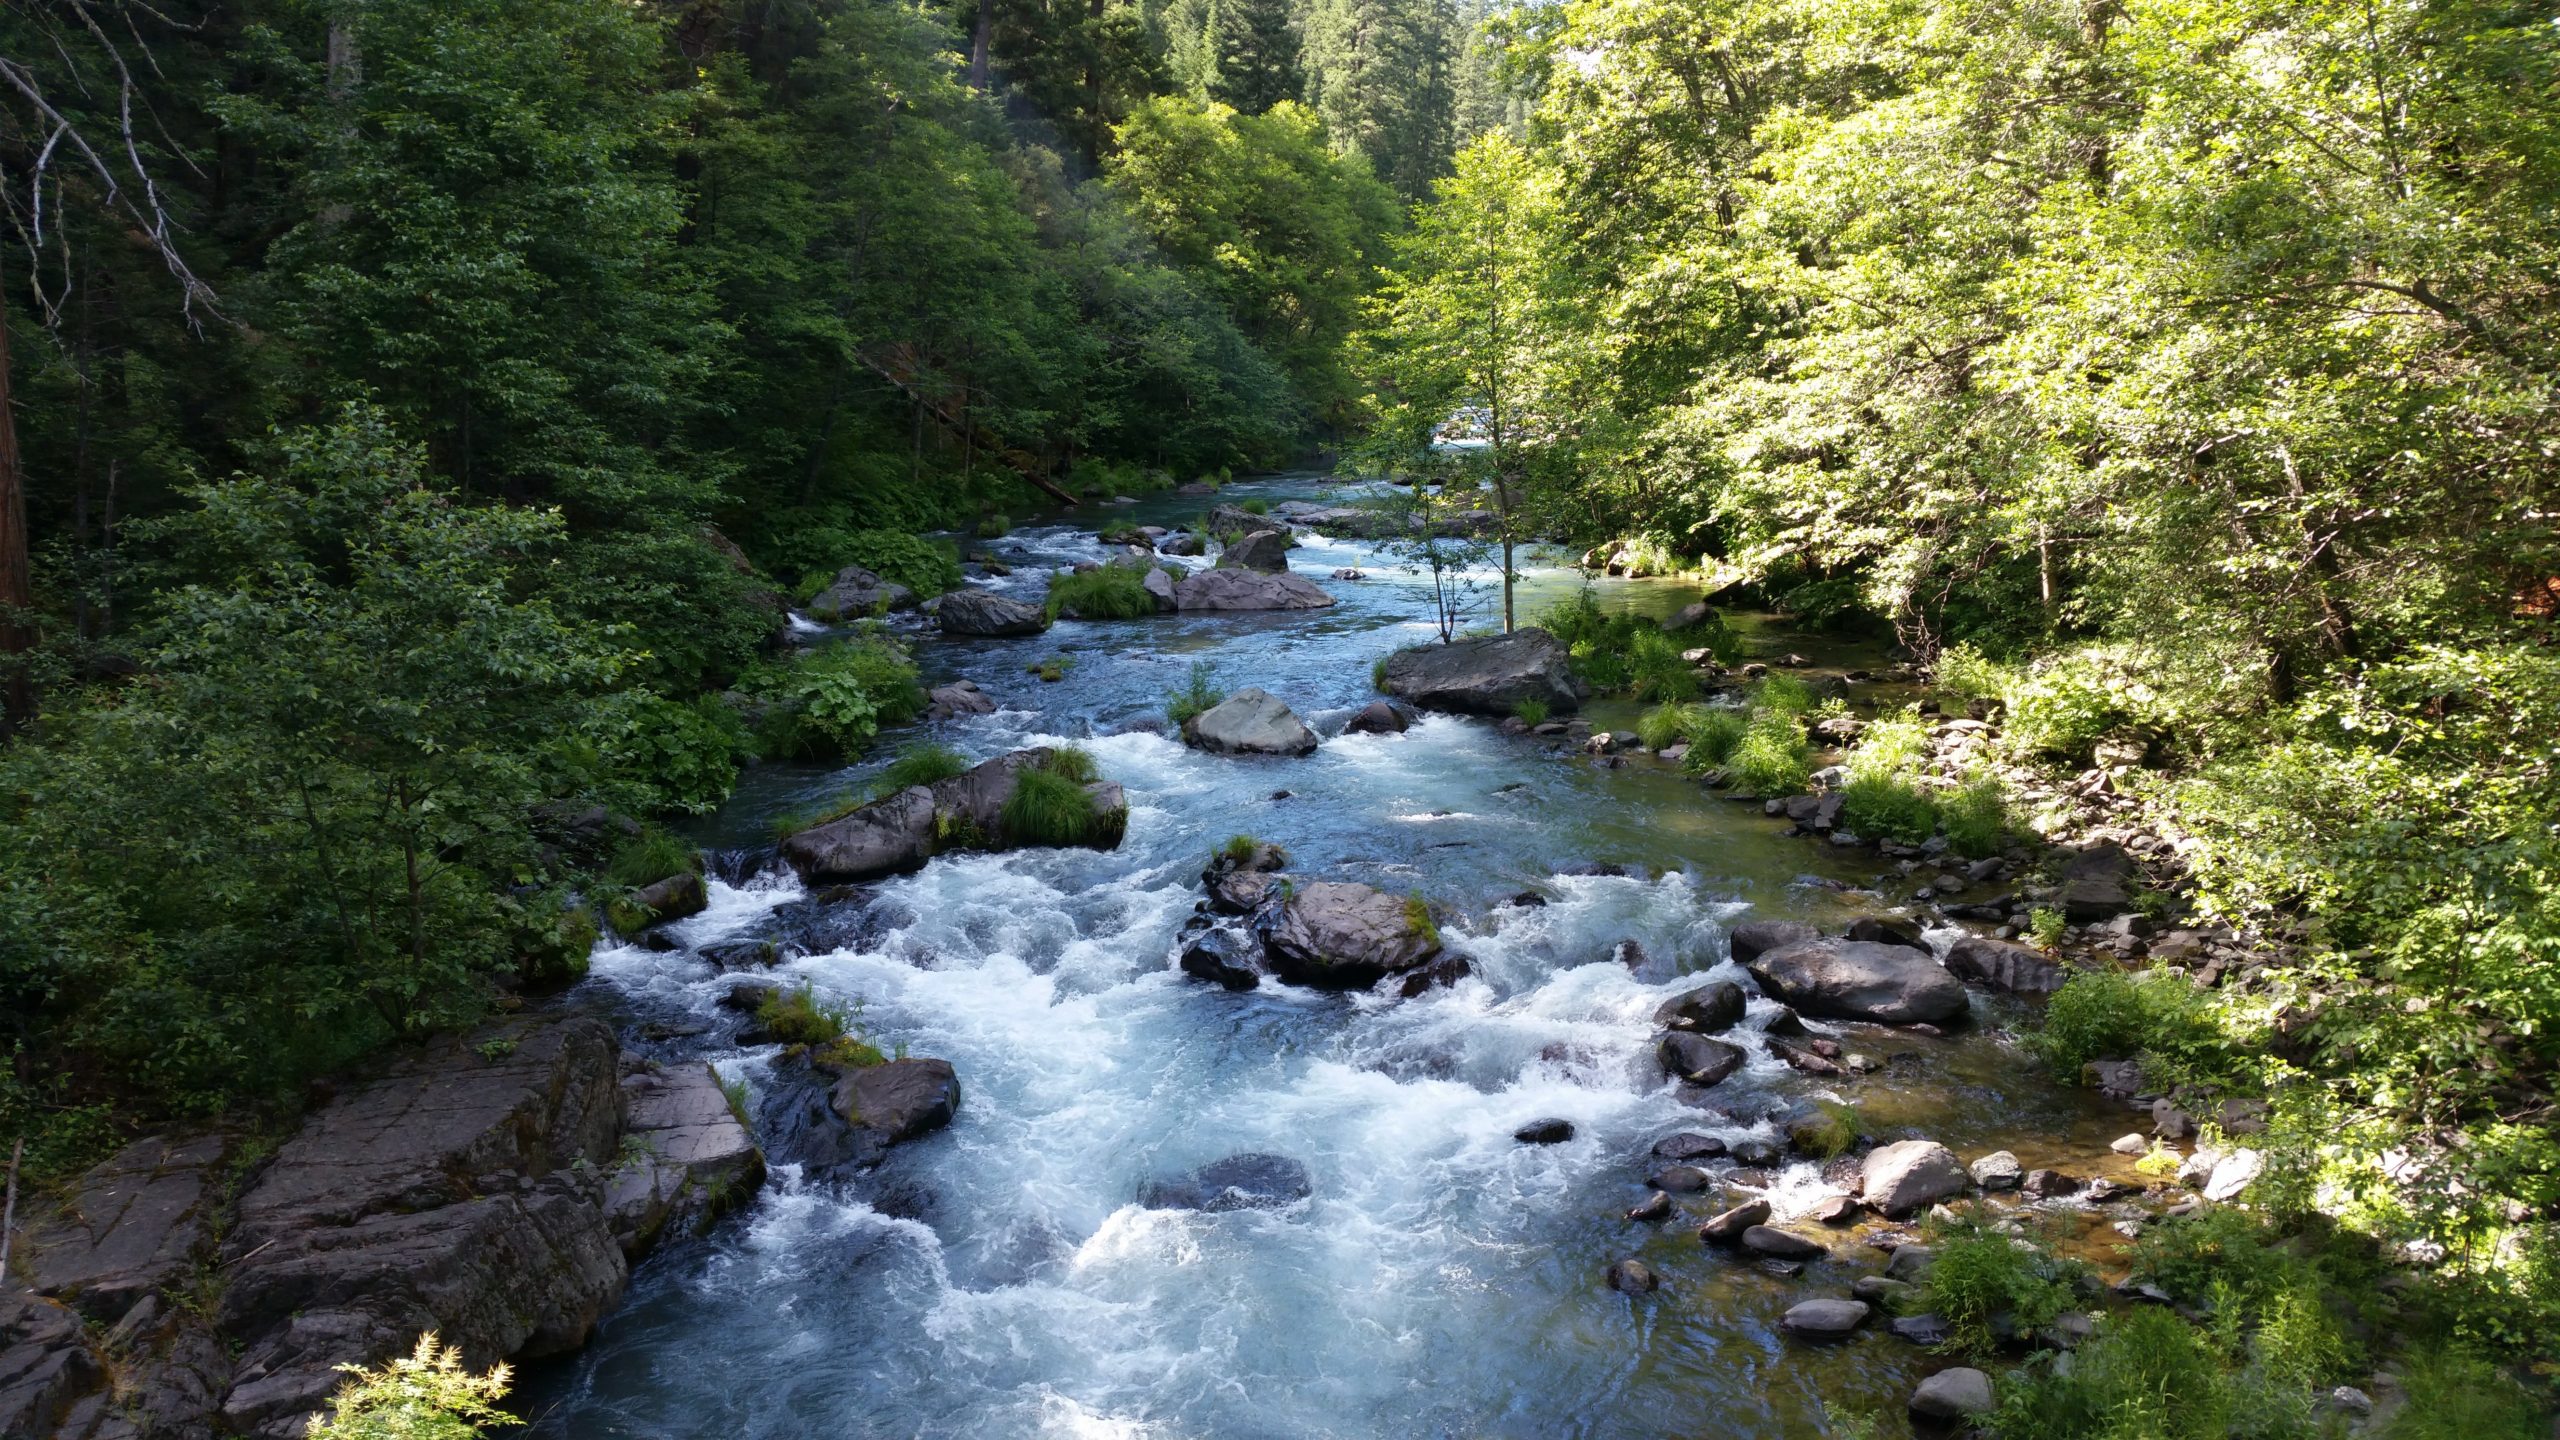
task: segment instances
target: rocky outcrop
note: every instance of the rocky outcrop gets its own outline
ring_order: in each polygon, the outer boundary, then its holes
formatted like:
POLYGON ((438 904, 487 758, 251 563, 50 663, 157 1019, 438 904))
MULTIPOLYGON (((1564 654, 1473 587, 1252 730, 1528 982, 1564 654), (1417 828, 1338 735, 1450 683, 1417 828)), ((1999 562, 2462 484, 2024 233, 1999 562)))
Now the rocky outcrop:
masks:
POLYGON ((1181 731, 1186 742, 1213 753, 1296 757, 1311 754, 1318 748, 1318 736, 1279 699, 1258 688, 1247 688, 1185 722, 1181 731))
POLYGON ((1214 566, 1220 569, 1283 573, 1289 569, 1288 552, 1291 542, 1285 531, 1267 526, 1242 535, 1224 547, 1214 566))
POLYGON ((1185 612, 1304 610, 1331 607, 1336 601, 1319 586, 1297 575, 1286 573, 1267 573, 1253 570, 1212 568, 1181 579, 1174 587, 1178 610, 1185 612))
POLYGON ((937 612, 939 627, 947 634, 986 637, 1010 637, 1038 635, 1048 628, 1048 616, 1040 609, 982 589, 965 588, 941 597, 937 612))
MULTIPOLYGON (((935 855, 953 849, 1007 850, 1024 842, 1011 834, 1003 814, 1025 770, 1050 764, 1054 751, 1038 746, 991 759, 960 775, 925 786, 913 787, 786 838, 779 847, 783 858, 806 880, 840 884, 914 871, 935 855)), ((1125 833, 1127 805, 1118 784, 1098 780, 1084 787, 1092 807, 1093 825, 1083 843, 1095 849, 1115 849, 1125 833)))
POLYGON ((927 692, 929 706, 926 717, 930 720, 942 720, 964 715, 992 713, 996 707, 995 701, 970 680, 959 680, 943 686, 934 687, 927 692))
POLYGON ((593 1018, 514 1021, 410 1052, 317 1110, 236 1195, 234 1145, 222 1135, 138 1142, 82 1178, 59 1214, 29 1223, 19 1255, 34 1294, 0 1295, 0 1433, 91 1440, 145 1435, 295 1437, 343 1378, 337 1365, 378 1363, 434 1329, 474 1367, 575 1348, 622 1293, 629 1259, 677 1224, 701 1221, 753 1193, 764 1164, 706 1068, 661 1070, 623 1061, 610 1028, 593 1018))
POLYGON ((1901 1024, 1946 1022, 1966 1014, 1968 1002, 1963 985, 1926 952, 1895 945, 1814 938, 1759 954, 1744 963, 1765 992, 1810 1016, 1901 1024))
POLYGON ((1961 980, 2015 993, 2050 994, 2059 989, 2068 975, 2064 968, 2048 956, 2030 947, 1987 937, 1967 935, 1954 943, 1945 957, 1945 970, 1961 980))
POLYGON ((1329 989, 1362 989, 1389 975, 1401 975, 1425 967, 1442 952, 1437 932, 1424 917, 1415 916, 1416 903, 1357 883, 1317 882, 1301 887, 1283 904, 1265 939, 1266 957, 1275 973, 1288 982, 1329 989))
POLYGON ((888 581, 858 564, 841 569, 830 584, 811 599, 805 608, 812 618, 828 622, 857 619, 912 607, 918 602, 910 588, 888 581))
POLYGON ((1184 1209, 1215 1213, 1247 1209, 1279 1209, 1306 1199, 1312 1194, 1312 1182, 1304 1164, 1285 1156, 1253 1152, 1228 1156, 1180 1176, 1150 1181, 1139 1189, 1138 1204, 1147 1209, 1184 1209))
POLYGON ((1529 626, 1507 635, 1467 640, 1397 652, 1384 660, 1380 688, 1390 695, 1427 709, 1508 717, 1523 701, 1537 701, 1556 714, 1576 710, 1587 689, 1573 676, 1567 649, 1544 630, 1529 626))
POLYGON ((1287 855, 1279 846, 1258 843, 1242 856, 1220 849, 1202 875, 1212 911, 1239 916, 1254 914, 1272 897, 1278 876, 1287 864, 1287 855))
POLYGON ((1969 1174, 1950 1150, 1934 1141, 1908 1140, 1878 1147, 1866 1156, 1862 1169, 1864 1202, 1890 1218, 1902 1218, 1946 1198, 1963 1193, 1971 1183, 1969 1174))

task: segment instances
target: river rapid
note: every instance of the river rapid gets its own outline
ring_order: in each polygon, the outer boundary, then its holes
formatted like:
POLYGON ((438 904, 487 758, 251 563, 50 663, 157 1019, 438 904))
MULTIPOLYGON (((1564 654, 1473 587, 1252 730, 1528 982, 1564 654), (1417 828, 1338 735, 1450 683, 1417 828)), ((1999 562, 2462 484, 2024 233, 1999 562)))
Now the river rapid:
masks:
MULTIPOLYGON (((918 874, 821 899, 781 870, 733 864, 671 950, 601 948, 584 995, 617 1011, 638 1054, 708 1061, 765 1097, 778 1087, 775 1047, 737 1047, 717 1000, 729 981, 696 947, 775 933, 830 937, 777 972, 852 1003, 877 1044, 952 1061, 966 1096, 956 1122, 855 1179, 803 1175, 779 1152, 773 1182, 740 1214, 651 1258, 585 1352, 528 1376, 523 1395, 541 1437, 1215 1437, 1788 1437, 1827 1434, 1843 1412, 1872 1412, 1895 1435, 1912 1382, 1948 1362, 1871 1327, 1847 1345, 1816 1350, 1782 1337, 1775 1320, 1795 1300, 1839 1293, 1883 1258, 1849 1237, 1799 1278, 1778 1278, 1694 1238, 1720 1195, 1695 1196, 1670 1225, 1628 1223, 1658 1138, 1681 1130, 1768 1139, 1767 1113, 1819 1095, 1854 1099, 1882 1138, 1925 1133, 1968 1158, 2007 1147, 2031 1165, 2096 1153, 2125 1120, 2044 1083, 2000 1033, 2006 1014, 1980 995, 1971 1029, 1941 1041, 1859 1026, 1818 1027, 1889 1062, 1870 1078, 1811 1082, 1760 1053, 1716 1094, 1741 1120, 1681 1105, 1651 1062, 1652 1015, 1663 999, 1710 973, 1733 979, 1725 931, 1748 913, 1833 923, 1881 908, 1877 857, 1783 836, 1784 826, 1641 757, 1616 770, 1480 720, 1431 716, 1402 736, 1339 735, 1383 653, 1431 638, 1426 586, 1362 544, 1307 537, 1292 566, 1339 598, 1329 611, 1061 623, 1041 638, 920 643, 928 680, 974 679, 999 710, 922 728, 979 760, 1027 744, 1079 742, 1128 793, 1131 825, 1120 849, 938 858, 918 874), (1239 995, 1182 976, 1173 963, 1211 848, 1238 832, 1286 846, 1294 874, 1425 893, 1457 917, 1443 932, 1476 962, 1471 978, 1411 1001, 1264 986, 1239 995), (1196 661, 1281 697, 1328 738, 1305 760, 1215 758, 1140 728, 1196 661), (1249 1150, 1292 1156, 1311 1172, 1313 1197, 1286 1209, 1206 1213, 1138 1208, 1142 1183, 1249 1150), (1631 1255, 1663 1274, 1662 1291, 1632 1298, 1605 1288, 1603 1269, 1631 1255), (1543 1116, 1573 1121, 1570 1142, 1523 1146, 1512 1131, 1543 1116), (1074 662, 1054 684, 1025 669, 1058 654, 1074 662), (1613 953, 1632 938, 1650 959, 1633 969, 1613 953), (1551 898, 1542 909, 1500 903, 1530 888, 1551 898)), ((1102 557, 1094 525, 1189 522, 1208 502, 1165 497, 1022 530, 987 547, 1016 570, 993 587, 1036 604, 1049 568, 1102 557)), ((860 767, 758 767, 699 838, 732 852, 769 841, 772 817, 870 773, 910 736, 889 736, 860 767)), ((1695 594, 1670 582, 1599 582, 1604 605, 1666 615, 1695 594)), ((1782 1216, 1834 1194, 1811 1163, 1789 1163, 1766 1177, 1782 1216)), ((1745 617, 1753 650, 1874 662, 1745 617)), ((1341 497, 1322 476, 1234 484, 1221 500, 1341 497)), ((1523 620, 1582 583, 1571 570, 1537 569, 1521 588, 1523 620)))

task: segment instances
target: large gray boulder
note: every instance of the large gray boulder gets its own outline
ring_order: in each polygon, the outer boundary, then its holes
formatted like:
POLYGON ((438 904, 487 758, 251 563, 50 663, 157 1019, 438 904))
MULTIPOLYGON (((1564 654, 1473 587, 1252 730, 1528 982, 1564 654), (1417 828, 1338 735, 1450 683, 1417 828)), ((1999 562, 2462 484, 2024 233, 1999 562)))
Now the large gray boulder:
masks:
POLYGON ((1143 578, 1142 586, 1153 600, 1159 613, 1171 613, 1178 609, 1174 576, 1163 568, 1150 567, 1143 578))
POLYGON ((1188 576, 1174 585, 1178 609, 1185 612, 1301 610, 1331 607, 1336 601, 1320 587, 1302 577, 1288 573, 1268 573, 1254 570, 1213 568, 1188 576))
POLYGON ((1318 736, 1282 702, 1259 688, 1246 688, 1184 723, 1182 734, 1188 743, 1213 753, 1294 756, 1312 754, 1318 747, 1318 736))
POLYGON ((1908 1403, 1909 1412, 1915 1417, 1943 1424, 1961 1422, 1992 1411, 1996 1404, 1991 1380, 1983 1371, 1968 1367, 1954 1367, 1929 1376, 1917 1386, 1908 1403))
POLYGON ((1285 531, 1274 528, 1262 528, 1243 535, 1224 547, 1215 564, 1220 569, 1244 569, 1272 573, 1284 573, 1289 569, 1288 554, 1291 539, 1285 531))
POLYGON ((2132 909, 2136 867, 2129 853, 2114 843, 2100 843, 2074 856, 2067 866, 2059 896, 2066 920, 2073 924, 2087 924, 2105 920, 2132 909))
POLYGON ((861 566, 848 566, 837 573, 832 582, 809 601, 805 608, 811 617, 826 622, 856 619, 912 607, 918 602, 910 588, 886 580, 861 566))
POLYGON ((1950 1196, 1962 1194, 1971 1184, 1970 1176, 1956 1156, 1944 1146, 1928 1140, 1908 1140, 1882 1146, 1868 1153, 1862 1165, 1863 1199, 1872 1207, 1891 1218, 1902 1218, 1950 1196))
POLYGON ((1728 1078, 1744 1064, 1747 1054, 1737 1046, 1696 1033, 1676 1030, 1661 1035, 1656 1046, 1657 1061, 1667 1075, 1703 1087, 1713 1086, 1728 1078))
POLYGON ((1729 939, 1731 957, 1738 963, 1747 964, 1759 955, 1805 941, 1821 938, 1821 932, 1813 926, 1799 922, 1763 919, 1743 922, 1732 929, 1729 939))
POLYGON ((987 637, 1012 637, 1038 635, 1047 629, 1050 621, 1043 610, 982 589, 965 588, 941 597, 937 613, 939 626, 947 634, 987 637))
POLYGON ((1900 1024, 1941 1023, 1964 1015, 1969 1004, 1963 985, 1926 952, 1901 946, 1816 938, 1756 955, 1744 964, 1765 992, 1810 1016, 1900 1024))
POLYGON ((1381 677, 1381 690, 1427 709, 1500 716, 1508 716, 1522 701, 1538 701, 1556 714, 1576 710, 1587 689, 1574 677, 1566 647, 1543 629, 1525 627, 1508 634, 1400 651, 1386 658, 1381 677))
POLYGON ((1956 941, 1945 957, 1945 969, 1961 980, 2015 993, 2049 994, 2060 989, 2068 974, 2054 959, 2030 947, 1986 937, 1969 935, 1956 941))
MULTIPOLYGON (((952 849, 1007 850, 1026 842, 1010 833, 1002 815, 1025 770, 1046 765, 1054 752, 1040 746, 988 760, 959 776, 908 789, 863 806, 842 817, 793 834, 781 842, 781 855, 804 879, 829 883, 851 883, 915 870, 935 855, 952 849)), ((1090 849, 1115 849, 1126 832, 1127 806, 1120 786, 1101 780, 1085 786, 1094 822, 1082 843, 1090 849)))
POLYGON ((1817 1298, 1799 1302, 1784 1313, 1780 1322, 1781 1328, 1793 1337, 1813 1341, 1833 1341, 1846 1338, 1863 1324, 1871 1312, 1871 1307, 1862 1301, 1833 1298, 1817 1298))
POLYGON ((1389 975, 1403 974, 1428 965, 1442 950, 1435 928, 1414 914, 1415 902, 1364 885, 1344 882, 1317 882, 1298 888, 1283 905, 1265 940, 1266 956, 1273 971, 1286 981, 1320 988, 1361 990, 1389 975))

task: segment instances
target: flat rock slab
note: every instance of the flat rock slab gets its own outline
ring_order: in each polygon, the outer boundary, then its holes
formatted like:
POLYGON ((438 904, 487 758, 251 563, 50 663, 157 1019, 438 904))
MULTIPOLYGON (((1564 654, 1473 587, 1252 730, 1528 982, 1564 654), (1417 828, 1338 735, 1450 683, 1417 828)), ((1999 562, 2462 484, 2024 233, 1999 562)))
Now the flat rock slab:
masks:
POLYGON ((1246 688, 1189 720, 1183 725, 1183 738, 1190 744, 1213 753, 1297 757, 1313 753, 1318 747, 1318 737, 1283 701, 1258 688, 1246 688))
POLYGON ((1586 691, 1573 675, 1567 648, 1542 628, 1525 627, 1510 634, 1399 651, 1384 661, 1380 687, 1388 694, 1426 709, 1507 717, 1524 701, 1537 701, 1554 714, 1577 710, 1586 691))
POLYGON ((227 1137, 212 1135, 173 1141, 151 1138, 134 1143, 84 1175, 58 1215, 31 1227, 23 1272, 36 1291, 71 1304, 96 1324, 114 1324, 142 1297, 177 1286, 209 1249, 214 1205, 220 1200, 219 1173, 232 1148, 227 1137))
POLYGON ((1864 1324, 1872 1308, 1862 1301, 1831 1298, 1819 1298, 1800 1302, 1785 1312, 1779 1323, 1786 1332, 1800 1339, 1826 1341, 1845 1338, 1864 1324))
POLYGON ((1816 938, 1758 954, 1744 964, 1766 992, 1807 1015, 1898 1024, 1947 1022, 1965 1015, 1969 1004, 1964 986, 1928 953, 1898 945, 1816 938))
POLYGON ((1827 1247, 1812 1239, 1764 1224, 1756 1224, 1746 1228, 1739 1239, 1743 1248, 1757 1254, 1781 1259, 1806 1260, 1828 1257, 1830 1252, 1827 1247))
POLYGON ((696 1230, 752 1197, 764 1179, 766 1162, 752 1135, 733 1112, 717 1076, 706 1063, 662 1067, 633 1065, 621 1082, 627 1118, 621 1162, 607 1181, 604 1205, 610 1227, 627 1257, 637 1257, 670 1227, 696 1230))

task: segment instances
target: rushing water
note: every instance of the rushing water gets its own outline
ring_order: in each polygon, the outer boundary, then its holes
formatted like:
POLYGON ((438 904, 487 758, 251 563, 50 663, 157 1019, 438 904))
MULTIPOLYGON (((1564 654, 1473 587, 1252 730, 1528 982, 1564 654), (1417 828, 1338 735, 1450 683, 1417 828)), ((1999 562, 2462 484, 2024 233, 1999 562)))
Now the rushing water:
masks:
MULTIPOLYGON (((576 1437, 1597 1437, 1818 1435, 1841 1409, 1880 1412, 1892 1432, 1913 1379, 1944 1362, 1878 1332, 1826 1351, 1783 1340, 1774 1320, 1794 1299, 1839 1292, 1881 1257, 1851 1242, 1795 1280, 1770 1276, 1693 1238, 1714 1194, 1667 1227, 1626 1223, 1658 1137, 1687 1128, 1737 1139, 1773 1133, 1679 1104, 1650 1065, 1650 1016, 1663 998, 1728 963, 1724 927, 1746 911, 1830 921, 1875 901, 1830 886, 1875 881, 1877 861, 1780 836, 1780 825, 1643 760, 1613 771, 1478 720, 1431 717, 1400 737, 1332 734, 1370 692, 1372 659, 1430 635, 1423 589, 1362 545, 1310 539, 1293 564, 1342 600, 1330 611, 1061 624, 1042 638, 925 645, 928 676, 974 678, 1002 708, 938 728, 974 758, 1059 739, 1084 743, 1130 796, 1129 835, 1118 851, 955 856, 841 899, 846 947, 785 961, 781 973, 853 1002, 877 1042, 953 1061, 966 1093, 958 1120, 857 1181, 815 1181, 784 1166, 750 1209, 646 1262, 588 1350, 528 1384, 541 1436, 576 1437), (1296 873, 1424 892, 1464 918, 1446 929, 1477 970, 1456 987, 1404 1002, 1265 986, 1242 996, 1186 979, 1172 964, 1211 846, 1240 831, 1287 847, 1296 873), (1140 728, 1195 659, 1279 695, 1330 738, 1306 760, 1213 758, 1140 728), (1312 1173, 1313 1198, 1285 1210, 1210 1214, 1137 1208, 1142 1183, 1246 1150, 1290 1155, 1312 1173), (1630 1299, 1601 1284, 1606 1264, 1631 1254, 1665 1275, 1663 1292, 1630 1299), (1576 1138, 1551 1148, 1516 1144, 1513 1129, 1547 1115, 1573 1120, 1576 1138), (1064 681, 1045 684, 1024 667, 1058 653, 1074 659, 1064 681), (1553 897, 1544 909, 1498 905, 1529 887, 1553 897), (1612 955, 1630 937, 1652 958, 1633 970, 1612 955)), ((1826 1089, 1759 1055, 1717 1095, 1756 1115, 1816 1094, 1855 1098, 1881 1133, 1925 1131, 1969 1156, 2006 1144, 2028 1160, 2101 1148, 2108 1118, 2037 1084, 1995 1035, 1937 1041, 1840 1026, 1845 1042, 1891 1060, 1883 1074, 1826 1089)), ((775 1055, 724 1043, 723 975, 690 951, 600 950, 593 981, 631 1017, 637 1048, 773 1087, 775 1055)), ((714 884, 711 909, 676 928, 686 947, 766 933, 813 902, 785 873, 714 884)), ((759 843, 775 814, 865 772, 755 771, 705 842, 759 843)), ((1017 569, 999 588, 1036 601, 1048 567, 1099 556, 1090 528, 1026 529, 991 547, 1017 569)), ((1611 582, 1603 601, 1665 614, 1692 595, 1661 582, 1611 582)), ((1810 1164, 1768 1178, 1782 1214, 1831 1194, 1810 1164)), ((1187 521, 1200 501, 1094 511, 1082 524, 1187 521)), ((1322 482, 1302 477, 1231 487, 1227 499, 1315 496, 1322 482)), ((1524 586, 1523 615, 1572 588, 1571 572, 1541 570, 1524 586)), ((1808 641, 1754 631, 1770 653, 1808 641)))

